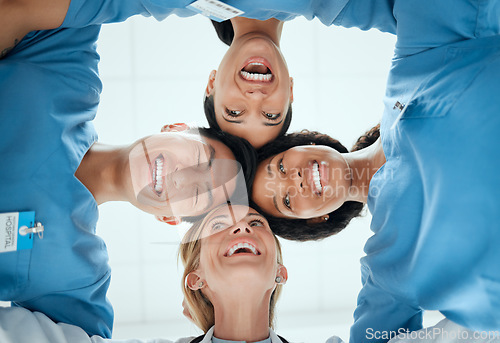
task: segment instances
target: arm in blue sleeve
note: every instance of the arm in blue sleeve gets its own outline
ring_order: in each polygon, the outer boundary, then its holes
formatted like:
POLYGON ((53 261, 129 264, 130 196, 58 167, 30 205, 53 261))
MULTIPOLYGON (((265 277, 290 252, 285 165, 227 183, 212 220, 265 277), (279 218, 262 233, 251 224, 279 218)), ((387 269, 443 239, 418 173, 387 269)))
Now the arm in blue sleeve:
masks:
POLYGON ((180 16, 191 16, 197 13, 185 8, 194 0, 129 0, 125 1, 113 0, 72 0, 65 19, 60 28, 79 28, 94 25, 98 25, 106 23, 112 23, 121 22, 135 15, 140 15, 148 17, 151 16, 158 20, 162 20, 171 14, 176 14, 180 16))
POLYGON ((350 0, 349 2, 333 23, 335 25, 348 28, 352 27, 356 27, 362 30, 368 30, 374 28, 384 32, 396 34, 397 22, 393 12, 394 8, 394 0, 379 0, 375 1, 369 0, 350 0))
POLYGON ((283 0, 225 0, 223 1, 245 12, 242 16, 255 19, 264 20, 272 17, 282 20, 290 20, 297 16, 302 16, 309 20, 317 18, 326 26, 334 25, 348 27, 357 27, 363 30, 375 28, 385 32, 396 33, 396 20, 393 14, 393 10, 394 0, 317 0, 313 1, 309 0, 299 0, 295 1, 283 0))
POLYGON ((60 292, 56 292, 19 303, 11 303, 15 306, 20 306, 28 309, 31 311, 38 311, 43 313, 50 314, 49 318, 58 324, 60 322, 74 325, 86 331, 89 336, 96 335, 106 338, 110 338, 112 330, 114 315, 112 307, 106 296, 110 281, 110 273, 108 273, 95 283, 89 286, 68 291, 60 292))
POLYGON ((386 342, 400 333, 410 331, 418 330, 422 328, 422 311, 399 301, 391 295, 378 287, 373 281, 367 268, 363 266, 362 273, 363 287, 358 296, 358 302, 357 307, 354 313, 354 323, 350 331, 350 343, 381 342, 386 342))

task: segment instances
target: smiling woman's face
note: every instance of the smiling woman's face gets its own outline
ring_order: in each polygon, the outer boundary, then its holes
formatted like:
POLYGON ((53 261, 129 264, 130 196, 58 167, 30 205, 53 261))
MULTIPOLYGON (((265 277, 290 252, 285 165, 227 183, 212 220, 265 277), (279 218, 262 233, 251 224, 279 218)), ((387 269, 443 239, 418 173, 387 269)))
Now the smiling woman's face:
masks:
POLYGON ((230 149, 221 142, 195 134, 183 132, 167 132, 143 138, 135 143, 129 153, 129 166, 130 173, 126 174, 130 179, 130 187, 129 192, 132 204, 144 211, 159 216, 195 216, 205 213, 226 201, 226 197, 232 194, 236 186, 237 164, 230 149))
POLYGON ((263 161, 259 164, 253 185, 252 194, 253 201, 263 210, 273 216, 284 218, 308 219, 323 216, 339 208, 346 200, 351 182, 349 168, 341 154, 329 146, 310 145, 294 147, 263 161))
POLYGON ((293 81, 289 75, 287 66, 279 48, 272 40, 265 36, 252 32, 233 42, 220 64, 217 72, 213 71, 209 79, 207 94, 214 96, 214 105, 216 120, 222 130, 246 139, 256 148, 260 148, 266 143, 276 138, 281 130, 290 105, 293 100, 293 81))
POLYGON ((272 291, 275 286, 275 279, 278 268, 276 243, 275 238, 265 218, 254 210, 246 206, 232 205, 234 206, 222 206, 211 213, 204 219, 201 247, 199 271, 203 273, 203 277, 212 292, 234 286, 245 287, 257 287, 272 291))

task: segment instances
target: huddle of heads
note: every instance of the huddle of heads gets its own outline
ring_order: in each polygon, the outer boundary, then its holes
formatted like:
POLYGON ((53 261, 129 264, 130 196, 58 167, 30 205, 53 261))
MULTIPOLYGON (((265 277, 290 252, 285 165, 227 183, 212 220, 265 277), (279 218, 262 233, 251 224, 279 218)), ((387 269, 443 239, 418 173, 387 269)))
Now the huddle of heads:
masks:
MULTIPOLYGON (((267 177, 268 161, 297 148, 309 148, 322 150, 326 147, 341 152, 347 152, 346 148, 330 137, 316 132, 302 131, 302 132, 283 135, 273 142, 266 145, 257 152, 253 150, 249 144, 241 144, 248 150, 243 154, 236 154, 242 166, 248 167, 243 182, 244 186, 235 188, 253 190, 249 208, 245 196, 233 197, 203 216, 194 219, 194 223, 185 236, 179 250, 179 256, 184 266, 184 271, 182 285, 187 311, 196 325, 206 332, 215 324, 215 304, 220 304, 220 299, 241 290, 242 294, 235 294, 240 297, 250 297, 249 292, 254 292, 268 296, 269 302, 269 327, 273 328, 274 310, 282 288, 288 277, 282 259, 280 244, 274 233, 284 238, 302 241, 321 239, 341 231, 352 219, 360 214, 364 204, 357 202, 345 202, 338 208, 326 214, 327 220, 306 219, 283 216, 279 217, 269 214, 274 210, 261 207, 256 203, 267 203, 254 191, 260 188, 259 182, 289 182, 288 178, 276 175, 276 179, 270 181, 265 178, 254 178, 255 174, 264 173, 267 177)), ((373 143, 378 137, 378 127, 376 127, 358 140, 353 149, 361 149, 373 143)), ((300 201, 308 198, 299 194, 291 201, 300 201)), ((304 153, 310 156, 310 152, 306 149, 304 153)))
MULTIPOLYGON (((317 240, 338 233, 355 217, 360 215, 364 204, 353 201, 344 201, 350 181, 344 159, 340 154, 349 152, 340 142, 326 135, 306 130, 281 136, 256 151, 246 140, 215 129, 192 129, 176 127, 176 131, 150 136, 136 142, 130 152, 129 161, 137 207, 156 216, 159 220, 175 225, 183 221, 194 222, 203 218, 206 213, 222 204, 248 204, 266 217, 274 233, 284 238, 298 241, 317 240)), ((358 150, 372 144, 378 137, 378 126, 360 138, 353 149, 358 150)))
MULTIPOLYGON (((164 126, 164 133, 147 137, 135 143, 130 151, 129 163, 135 206, 154 215, 164 223, 177 224, 183 221, 194 223, 184 238, 180 248, 179 255, 184 265, 183 289, 189 313, 196 324, 206 332, 215 322, 214 305, 221 294, 230 294, 229 289, 239 289, 238 284, 251 285, 250 289, 269 295, 269 326, 273 326, 274 306, 288 275, 282 261, 280 245, 275 235, 297 241, 318 240, 340 232, 354 217, 359 216, 363 208, 363 203, 346 200, 352 185, 352 175, 346 160, 341 154, 349 152, 340 142, 324 134, 306 130, 286 135, 292 116, 293 84, 279 49, 265 39, 260 43, 270 51, 270 62, 265 58, 239 56, 242 50, 237 41, 232 45, 233 35, 231 23, 214 24, 221 39, 231 46, 217 73, 212 71, 206 90, 204 108, 210 128, 190 128, 183 124, 164 126), (226 63, 227 56, 242 62, 226 63), (228 83, 233 83, 230 89, 225 89, 228 83)), ((375 142, 380 133, 376 126, 359 139, 352 150, 359 150, 375 142)))

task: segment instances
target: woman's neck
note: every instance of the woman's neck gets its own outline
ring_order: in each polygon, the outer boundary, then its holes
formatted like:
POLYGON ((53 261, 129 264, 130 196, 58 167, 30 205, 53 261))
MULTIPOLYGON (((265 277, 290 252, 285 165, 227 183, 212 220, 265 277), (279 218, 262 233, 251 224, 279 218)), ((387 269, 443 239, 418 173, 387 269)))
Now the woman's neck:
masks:
POLYGON ((386 161, 380 138, 377 141, 368 147, 354 152, 342 154, 351 170, 351 187, 349 188, 348 197, 346 200, 357 201, 365 203, 367 202, 369 185, 372 177, 377 171, 386 161))
POLYGON ((283 25, 283 22, 273 18, 268 20, 262 21, 254 19, 250 19, 241 17, 237 17, 230 19, 233 26, 234 34, 234 40, 235 40, 250 33, 261 33, 267 36, 279 47, 283 25))
POLYGON ((214 306, 215 318, 214 336, 221 339, 251 342, 257 342, 265 339, 269 337, 269 311, 270 293, 263 295, 250 294, 246 291, 236 292, 232 291, 227 293, 223 296, 217 297, 223 300, 213 302, 214 306))
POLYGON ((98 204, 113 200, 119 201, 128 199, 123 191, 123 186, 126 181, 123 172, 125 165, 123 157, 125 153, 125 148, 95 143, 88 151, 82 160, 75 174, 75 175, 92 194, 98 204))

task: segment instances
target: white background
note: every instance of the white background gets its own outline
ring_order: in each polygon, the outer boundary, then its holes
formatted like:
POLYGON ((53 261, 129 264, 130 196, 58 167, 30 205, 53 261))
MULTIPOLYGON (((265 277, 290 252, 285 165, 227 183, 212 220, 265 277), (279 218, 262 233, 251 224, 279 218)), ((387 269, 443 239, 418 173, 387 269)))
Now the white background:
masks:
MULTIPOLYGON (((104 26, 97 46, 101 56, 100 72, 104 86, 100 108, 95 123, 101 143, 128 144, 141 137, 158 132, 163 124, 182 122, 195 123, 206 126, 202 105, 203 93, 210 71, 217 68, 226 48, 218 39, 208 19, 201 16, 182 18, 172 16, 161 22, 148 18, 133 18, 124 23, 104 26)), ((324 26, 318 21, 309 22, 301 18, 284 24, 281 47, 294 81, 295 98, 291 131, 307 128, 330 134, 349 148, 362 133, 379 122, 383 108, 382 99, 396 37, 373 30, 368 32, 324 26)), ((127 203, 108 203, 100 206, 98 233, 107 241, 112 269, 112 283, 108 295, 116 310, 114 338, 174 338, 201 333, 182 316, 181 271, 176 258, 179 236, 175 228, 158 222, 151 216, 140 212, 127 203)), ((278 305, 277 333, 294 342, 324 342, 329 336, 338 335, 347 340, 360 282, 359 260, 363 255, 363 245, 371 233, 369 229, 370 215, 366 212, 363 217, 356 219, 340 234, 320 242, 296 243, 282 240, 285 265, 288 269, 289 279, 278 305)), ((427 323, 436 322, 434 315, 427 323)))

